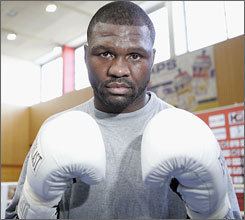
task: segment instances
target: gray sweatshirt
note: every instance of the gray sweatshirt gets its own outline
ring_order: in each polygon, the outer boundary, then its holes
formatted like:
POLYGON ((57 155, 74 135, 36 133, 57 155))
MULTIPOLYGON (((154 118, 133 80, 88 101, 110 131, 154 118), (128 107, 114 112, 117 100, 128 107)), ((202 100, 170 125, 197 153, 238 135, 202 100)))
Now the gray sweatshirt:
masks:
MULTIPOLYGON (((141 160, 140 156, 142 135, 145 127, 151 118, 160 111, 167 108, 173 107, 160 99, 154 93, 148 92, 151 100, 142 108, 134 112, 119 114, 109 114, 95 109, 93 98, 82 104, 69 110, 78 110, 86 112, 92 116, 97 122, 101 130, 105 145, 106 151, 106 179, 99 184, 90 186, 77 179, 77 180, 69 185, 59 204, 59 218, 63 218, 67 219, 71 218, 92 220, 93 219, 183 219, 187 217, 186 210, 183 202, 169 187, 170 182, 166 182, 159 188, 151 189, 143 185, 141 169, 141 160)), ((29 154, 28 154, 24 163, 14 198, 6 210, 6 218, 16 218, 16 210, 22 189, 26 174, 26 167, 29 154)), ((232 207, 226 218, 241 218, 237 201, 233 186, 229 176, 229 195, 232 207)), ((46 120, 47 121, 63 113, 59 113, 46 120)))

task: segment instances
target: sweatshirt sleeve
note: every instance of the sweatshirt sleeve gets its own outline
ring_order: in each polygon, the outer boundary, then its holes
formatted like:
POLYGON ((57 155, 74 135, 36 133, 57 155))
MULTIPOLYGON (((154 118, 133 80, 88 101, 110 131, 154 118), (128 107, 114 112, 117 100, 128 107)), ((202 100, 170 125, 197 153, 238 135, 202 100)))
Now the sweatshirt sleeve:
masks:
POLYGON ((240 210, 237 198, 232 181, 232 180, 229 174, 227 172, 228 178, 227 177, 228 194, 231 207, 226 217, 224 218, 227 219, 242 219, 240 210))
POLYGON ((13 198, 7 207, 5 211, 5 219, 14 219, 18 218, 17 214, 17 210, 16 209, 19 201, 23 186, 26 176, 27 164, 28 158, 29 160, 30 150, 27 155, 23 164, 21 172, 16 189, 15 193, 13 198))
MULTIPOLYGON (((239 206, 237 197, 235 191, 231 176, 230 176, 226 162, 224 163, 226 171, 227 172, 225 172, 227 176, 227 188, 230 205, 230 208, 228 213, 227 214, 224 219, 242 219, 242 218, 239 206)), ((222 154, 223 161, 225 161, 224 155, 222 154)))

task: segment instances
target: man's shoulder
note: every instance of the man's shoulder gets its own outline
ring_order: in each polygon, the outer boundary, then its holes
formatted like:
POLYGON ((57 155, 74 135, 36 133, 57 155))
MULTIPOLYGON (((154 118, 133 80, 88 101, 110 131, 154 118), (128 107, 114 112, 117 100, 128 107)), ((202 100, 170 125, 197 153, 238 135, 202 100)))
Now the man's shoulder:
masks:
POLYGON ((154 106, 155 110, 157 107, 158 111, 159 111, 169 108, 174 108, 174 106, 166 102, 158 97, 155 93, 151 92, 150 93, 151 97, 153 100, 153 102, 152 102, 154 106))
POLYGON ((65 110, 52 115, 45 120, 43 124, 43 125, 52 120, 59 117, 64 114, 68 112, 75 111, 81 111, 89 114, 92 115, 93 111, 93 98, 90 99, 85 102, 81 104, 65 110))
POLYGON ((76 110, 86 112, 86 113, 91 114, 94 112, 94 99, 92 96, 92 98, 81 104, 74 107, 68 110, 71 110, 69 111, 76 110))

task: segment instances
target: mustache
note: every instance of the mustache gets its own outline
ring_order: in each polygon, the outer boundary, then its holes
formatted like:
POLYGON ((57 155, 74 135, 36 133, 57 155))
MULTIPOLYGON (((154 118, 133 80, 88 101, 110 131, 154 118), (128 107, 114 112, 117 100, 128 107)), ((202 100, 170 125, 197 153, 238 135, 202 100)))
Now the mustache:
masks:
POLYGON ((100 87, 107 87, 109 84, 114 83, 118 83, 123 84, 129 88, 134 88, 134 84, 129 80, 125 78, 113 78, 108 80, 107 80, 102 83, 101 83, 100 87))

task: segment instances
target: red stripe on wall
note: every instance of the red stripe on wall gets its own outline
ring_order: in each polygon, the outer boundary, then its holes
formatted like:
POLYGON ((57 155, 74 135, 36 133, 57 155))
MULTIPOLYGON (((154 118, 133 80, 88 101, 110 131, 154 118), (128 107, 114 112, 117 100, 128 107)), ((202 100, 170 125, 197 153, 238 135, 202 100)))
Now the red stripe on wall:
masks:
POLYGON ((73 48, 65 46, 64 45, 62 53, 63 61, 63 94, 73 91, 74 91, 75 85, 75 57, 74 48, 73 48))

